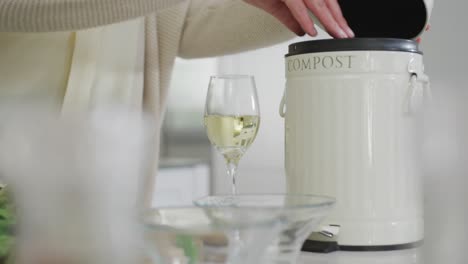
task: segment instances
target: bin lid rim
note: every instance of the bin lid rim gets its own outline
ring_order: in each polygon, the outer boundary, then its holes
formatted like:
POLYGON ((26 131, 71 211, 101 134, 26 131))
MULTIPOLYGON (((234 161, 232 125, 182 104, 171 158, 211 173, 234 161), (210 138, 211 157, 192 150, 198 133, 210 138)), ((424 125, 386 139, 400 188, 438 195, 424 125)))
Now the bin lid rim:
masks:
POLYGON ((332 39, 314 40, 294 43, 289 46, 289 51, 286 57, 297 55, 314 53, 329 52, 352 51, 385 51, 408 52, 412 53, 423 54, 419 47, 419 43, 413 40, 390 38, 351 38, 349 39, 332 39))

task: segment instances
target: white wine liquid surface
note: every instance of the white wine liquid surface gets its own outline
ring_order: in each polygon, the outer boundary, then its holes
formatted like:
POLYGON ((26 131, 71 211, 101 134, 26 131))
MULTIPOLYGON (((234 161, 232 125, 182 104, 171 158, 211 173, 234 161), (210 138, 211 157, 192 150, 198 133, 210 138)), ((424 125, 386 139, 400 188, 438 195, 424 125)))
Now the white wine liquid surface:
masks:
POLYGON ((208 137, 211 142, 225 158, 227 162, 233 162, 238 163, 240 159, 247 149, 254 141, 258 132, 260 120, 259 116, 233 116, 211 115, 207 115, 205 118, 205 124, 207 131, 208 137))

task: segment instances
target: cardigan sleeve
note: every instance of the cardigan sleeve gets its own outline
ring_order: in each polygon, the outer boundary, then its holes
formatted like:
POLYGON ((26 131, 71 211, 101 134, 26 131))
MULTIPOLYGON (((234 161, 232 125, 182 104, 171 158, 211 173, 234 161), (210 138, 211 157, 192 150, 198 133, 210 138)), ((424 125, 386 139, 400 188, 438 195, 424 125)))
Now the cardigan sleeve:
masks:
POLYGON ((187 0, 0 0, 0 32, 39 32, 62 31, 70 31, 94 27, 123 21, 153 13, 187 0))
POLYGON ((296 36, 272 16, 261 10, 251 6, 240 0, 192 0, 188 11, 186 17, 179 50, 179 56, 186 58, 207 57, 235 53, 276 44, 293 38, 296 36))

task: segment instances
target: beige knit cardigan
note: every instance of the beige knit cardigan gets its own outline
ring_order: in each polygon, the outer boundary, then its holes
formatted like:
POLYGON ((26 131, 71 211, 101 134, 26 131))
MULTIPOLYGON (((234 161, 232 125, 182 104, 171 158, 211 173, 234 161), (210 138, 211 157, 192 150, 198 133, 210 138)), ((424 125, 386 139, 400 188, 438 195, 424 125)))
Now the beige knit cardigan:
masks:
MULTIPOLYGON (((241 0, 0 0, 0 31, 7 32, 31 32, 74 31, 123 21, 144 16, 145 20, 145 60, 143 105, 146 110, 154 114, 155 119, 160 122, 164 111, 167 92, 171 74, 176 56, 187 58, 215 56, 258 48, 277 43, 289 39, 294 36, 270 15, 248 5, 241 0)), ((150 204, 152 193, 152 187, 147 187, 145 198, 146 204, 150 204)), ((146 181, 145 186, 154 186, 154 178, 146 181)))

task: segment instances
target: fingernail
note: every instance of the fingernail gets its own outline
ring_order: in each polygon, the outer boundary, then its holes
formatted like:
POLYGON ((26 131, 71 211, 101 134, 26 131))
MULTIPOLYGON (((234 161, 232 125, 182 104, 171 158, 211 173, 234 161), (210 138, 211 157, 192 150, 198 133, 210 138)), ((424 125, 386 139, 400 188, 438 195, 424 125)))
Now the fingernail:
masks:
POLYGON ((349 36, 340 28, 338 32, 339 39, 340 38, 346 38, 349 36))
POLYGON ((355 35, 353 31, 348 27, 347 26, 346 30, 348 37, 353 38, 355 37, 355 35))
POLYGON ((317 29, 316 31, 315 27, 313 27, 309 30, 309 34, 312 36, 317 36, 318 34, 317 29))

